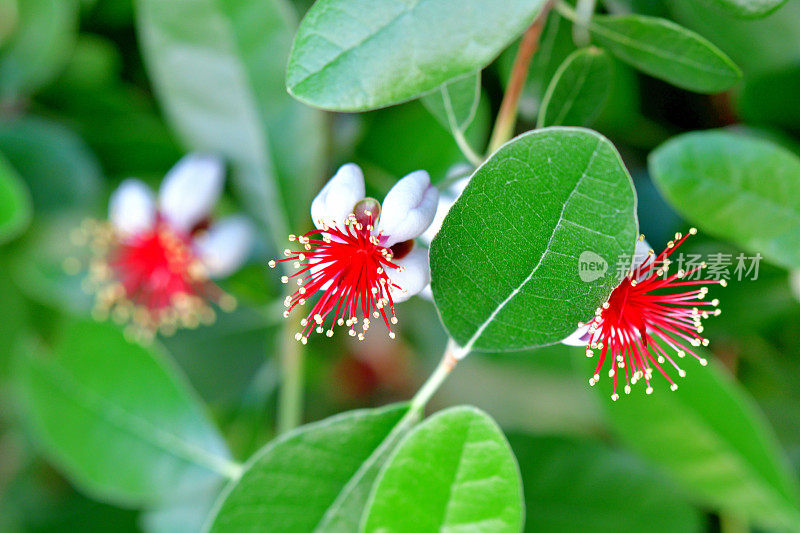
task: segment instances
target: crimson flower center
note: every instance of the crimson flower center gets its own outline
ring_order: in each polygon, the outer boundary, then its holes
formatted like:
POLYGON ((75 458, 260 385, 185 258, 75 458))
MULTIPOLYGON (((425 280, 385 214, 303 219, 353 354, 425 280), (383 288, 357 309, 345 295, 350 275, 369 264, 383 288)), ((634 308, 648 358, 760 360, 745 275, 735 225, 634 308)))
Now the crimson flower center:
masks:
POLYGON ((370 325, 370 313, 374 319, 382 319, 389 330, 389 337, 395 338, 390 325, 397 323, 391 289, 403 290, 391 281, 386 270, 403 270, 393 260, 393 250, 381 245, 381 234, 376 232, 374 215, 367 209, 358 215, 350 214, 341 228, 337 226, 324 226, 300 236, 290 235, 289 240, 296 241, 303 246, 304 252, 284 251, 285 258, 277 261, 270 261, 270 266, 275 267, 277 262, 292 262, 296 272, 282 277, 283 283, 295 280, 299 288, 285 299, 286 310, 283 316, 288 317, 291 310, 298 306, 304 306, 310 296, 320 292, 319 298, 301 321, 301 330, 294 337, 305 344, 312 330, 322 334, 325 330, 324 323, 329 323, 326 335, 332 337, 335 325, 348 326, 350 335, 362 340, 370 325), (357 333, 355 327, 361 320, 361 331, 357 333))
POLYGON ((646 381, 648 395, 653 391, 650 382, 655 368, 669 381, 671 390, 676 390, 677 386, 666 369, 672 367, 682 378, 686 375, 673 356, 683 359, 688 353, 704 365, 708 362, 691 348, 708 344, 708 339, 702 337, 702 319, 719 314, 718 300, 704 301, 708 288, 700 285, 715 284, 726 285, 725 280, 692 279, 698 276, 705 263, 687 272, 681 269, 670 275, 671 262, 668 257, 695 231, 693 227, 686 236, 677 233, 674 241, 670 241, 665 250, 656 256, 652 252, 642 264, 629 272, 589 324, 589 340, 586 351, 587 357, 593 357, 596 350, 600 350, 599 360, 589 384, 595 385, 600 377, 599 373, 605 362, 610 360, 609 378, 613 378, 614 387, 612 399, 618 399, 617 387, 620 371, 624 373, 626 394, 631 392, 631 386, 641 379, 646 381))
POLYGON ((177 231, 160 218, 152 228, 132 235, 120 235, 109 223, 88 223, 84 230, 90 238, 93 256, 88 283, 97 292, 94 313, 98 320, 110 316, 117 322, 130 322, 130 334, 145 340, 152 337, 156 330, 168 335, 180 327, 195 327, 202 323, 208 324, 214 321, 216 315, 207 302, 215 301, 225 310, 232 310, 236 304, 235 299, 221 291, 208 277, 206 270, 193 248, 192 236, 177 231))
POLYGON ((192 251, 189 238, 180 235, 173 231, 163 223, 159 223, 154 229, 123 240, 110 257, 109 264, 115 272, 115 276, 122 285, 128 298, 132 301, 151 310, 161 310, 173 305, 175 298, 184 295, 194 295, 200 292, 198 284, 204 277, 202 267, 192 251))

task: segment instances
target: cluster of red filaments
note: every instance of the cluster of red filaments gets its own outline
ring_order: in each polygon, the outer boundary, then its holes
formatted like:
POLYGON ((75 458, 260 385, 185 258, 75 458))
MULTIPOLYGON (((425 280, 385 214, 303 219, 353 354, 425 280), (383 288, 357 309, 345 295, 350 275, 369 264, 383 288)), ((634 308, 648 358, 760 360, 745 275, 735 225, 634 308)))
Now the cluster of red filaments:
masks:
POLYGON ((215 300, 225 310, 235 308, 235 300, 211 282, 204 267, 192 248, 192 236, 178 233, 161 219, 152 228, 133 235, 122 236, 108 223, 87 221, 75 236, 75 240, 90 246, 92 257, 90 261, 87 289, 96 294, 93 314, 98 319, 110 318, 119 323, 129 323, 126 333, 142 340, 152 337, 156 331, 169 336, 179 327, 192 328, 215 321, 215 313, 208 303, 215 300))
POLYGON ((357 208, 355 213, 351 213, 344 222, 344 227, 322 225, 322 229, 317 229, 300 236, 290 235, 289 240, 297 242, 305 248, 303 252, 284 251, 285 258, 268 263, 274 268, 277 263, 292 262, 296 271, 290 276, 282 276, 283 284, 295 279, 299 288, 284 300, 286 318, 295 307, 305 305, 308 298, 318 292, 322 294, 300 323, 302 328, 294 338, 305 344, 312 331, 332 337, 335 325, 348 326, 350 335, 362 340, 370 325, 370 313, 376 319, 382 319, 389 331, 389 338, 395 338, 390 326, 397 323, 391 289, 403 290, 393 283, 387 274, 387 269, 403 270, 392 262, 394 255, 391 249, 380 245, 381 233, 374 234, 376 217, 379 207, 375 201, 369 208, 357 208), (361 319, 361 332, 355 331, 361 319), (329 325, 326 332, 324 325, 327 321, 329 325))
POLYGON ((599 359, 593 376, 588 382, 594 386, 600 378, 599 373, 607 359, 611 359, 611 368, 608 373, 614 384, 612 399, 617 400, 618 373, 624 371, 625 381, 624 392, 629 395, 632 385, 643 378, 647 384, 646 393, 652 394, 651 382, 654 367, 669 381, 671 390, 677 390, 677 385, 665 369, 669 364, 681 379, 686 374, 673 357, 683 358, 688 354, 705 366, 708 362, 690 347, 707 346, 710 341, 700 335, 703 331, 702 320, 711 315, 719 315, 718 300, 704 301, 708 291, 707 284, 727 285, 725 280, 705 280, 695 279, 706 265, 702 263, 689 271, 679 270, 673 274, 668 274, 672 263, 669 258, 688 236, 696 234, 696 229, 692 228, 687 235, 676 234, 674 241, 668 242, 666 249, 656 256, 653 250, 642 264, 630 271, 603 306, 596 311, 595 317, 589 324, 589 341, 586 351, 587 357, 593 357, 596 350, 600 350, 599 359))

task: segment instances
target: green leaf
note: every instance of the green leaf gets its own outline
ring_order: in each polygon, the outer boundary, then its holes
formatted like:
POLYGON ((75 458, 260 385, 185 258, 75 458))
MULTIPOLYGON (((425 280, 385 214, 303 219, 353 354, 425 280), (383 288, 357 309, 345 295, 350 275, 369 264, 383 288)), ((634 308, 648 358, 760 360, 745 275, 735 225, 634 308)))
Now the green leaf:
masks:
POLYGON ((79 316, 88 316, 95 305, 95 294, 86 291, 84 281, 88 273, 89 253, 89 246, 77 244, 73 239, 73 234, 87 218, 81 213, 65 212, 54 215, 39 217, 27 233, 16 254, 11 258, 9 269, 15 282, 28 298, 38 303, 79 316))
POLYGON ((29 224, 32 214, 32 206, 29 192, 13 168, 0 156, 0 244, 7 242, 21 233, 29 224))
POLYGON ((677 22, 701 34, 721 48, 745 73, 745 77, 755 73, 783 68, 800 60, 800 2, 786 2, 781 9, 762 19, 750 20, 738 18, 697 0, 669 0, 670 13, 677 22))
POLYGON ((60 121, 70 124, 96 153, 106 174, 112 176, 160 176, 180 158, 183 152, 165 123, 150 95, 119 77, 123 58, 112 41, 93 34, 81 34, 71 59, 61 76, 37 97, 37 102, 46 106, 48 116, 58 117, 60 121))
POLYGON ((352 411, 300 428, 281 437, 269 444, 250 460, 241 478, 226 489, 218 503, 210 525, 210 532, 280 530, 298 532, 324 531, 329 532, 352 532, 357 530, 362 510, 380 468, 398 440, 414 422, 415 417, 406 404, 395 404, 380 409, 352 411))
MULTIPOLYGON (((294 14, 286 0, 201 0, 189 2, 178 0, 138 0, 138 25, 147 66, 157 94, 170 122, 191 149, 220 152, 233 161, 233 180, 244 204, 272 233, 273 239, 283 241, 288 232, 287 207, 310 204, 312 189, 321 178, 325 130, 321 113, 299 104, 288 96, 282 81, 294 26, 294 14)), ((290 215, 307 220, 306 210, 291 209, 290 215)))
POLYGON ((85 321, 73 321, 67 325, 51 354, 31 341, 19 353, 18 385, 33 435, 48 456, 76 485, 97 498, 125 505, 145 504, 168 500, 224 476, 236 476, 240 467, 231 461, 225 443, 203 412, 202 406, 181 375, 167 361, 155 347, 146 348, 126 341, 120 329, 112 325, 85 321))
POLYGON ((575 51, 564 61, 554 75, 545 94, 537 123, 537 128, 560 125, 575 126, 589 126, 599 114, 609 95, 613 77, 611 60, 605 51, 592 47, 575 51))
MULTIPOLYGON (((78 5, 76 0, 26 0, 18 3, 18 20, 16 29, 0 51, 0 99, 10 98, 15 99, 34 92, 52 80, 66 64, 69 59, 76 38, 78 19, 78 5)), ((5 14, 0 7, 0 18, 5 14)))
POLYGON ((510 447, 499 427, 487 414, 473 407, 454 407, 438 413, 422 423, 406 436, 397 447, 381 473, 370 498, 363 528, 364 533, 388 531, 423 533, 445 531, 476 531, 517 533, 522 529, 524 518, 523 496, 519 470, 510 447))
MULTIPOLYGON (((0 383, 7 382, 11 365, 13 350, 18 342, 27 332, 31 324, 31 310, 28 302, 11 277, 6 275, 0 277, 0 301, 4 303, 0 308, 0 383)), ((0 270, 4 272, 10 270, 8 265, 9 261, 6 254, 1 254, 0 259, 0 270)))
POLYGON ((203 399, 214 405, 230 405, 241 400, 241 393, 264 362, 264 354, 273 350, 276 344, 275 335, 278 329, 275 315, 280 318, 280 313, 269 307, 271 313, 255 309, 242 302, 233 312, 219 313, 214 323, 201 328, 180 330, 173 336, 163 339, 163 343, 171 355, 182 368, 203 399))
POLYGON ((415 0, 408 2, 385 0, 353 2, 349 0, 319 0, 309 9, 297 32, 287 68, 286 84, 290 92, 300 100, 321 108, 340 111, 362 111, 400 103, 424 94, 455 78, 472 73, 485 67, 525 29, 542 8, 544 0, 505 0, 501 8, 491 0, 415 0))
POLYGON ((737 83, 741 77, 741 71, 723 52, 703 37, 668 20, 637 15, 620 16, 596 16, 592 18, 589 28, 595 41, 622 60, 646 73, 688 90, 703 93, 713 93, 725 91, 737 83))
POLYGON ((511 433, 508 438, 518 462, 525 490, 526 532, 555 533, 584 530, 590 523, 592 533, 638 533, 644 531, 658 533, 705 531, 701 513, 676 493, 674 485, 639 458, 594 441, 511 433))
POLYGON ((98 206, 103 187, 99 164, 84 142, 70 130, 54 122, 34 117, 27 117, 14 120, 0 122, 0 152, 16 170, 29 189, 35 211, 64 211, 72 209, 91 210, 98 206))
POLYGON ((695 363, 686 368, 687 376, 676 391, 670 391, 666 384, 647 395, 642 387, 634 387, 631 395, 624 395, 616 402, 610 400, 612 379, 603 377, 598 384, 599 396, 609 421, 623 440, 639 453, 662 467, 703 504, 748 519, 765 527, 796 531, 800 526, 800 491, 776 442, 774 435, 746 393, 712 363, 707 368, 695 363))
POLYGON ((788 0, 705 0, 707 4, 712 4, 727 11, 735 16, 743 18, 762 18, 772 13, 784 4, 788 0))
POLYGON ((631 256, 637 232, 635 192, 629 175, 613 145, 599 134, 587 129, 556 127, 525 133, 506 144, 475 172, 468 186, 450 210, 430 248, 433 296, 444 324, 452 337, 464 347, 485 350, 519 349, 558 342, 574 330, 578 322, 588 320, 619 282, 617 263, 621 254, 631 256), (597 276, 579 275, 580 263, 598 263, 597 276))
POLYGON ((768 260, 788 268, 800 268, 800 160, 791 152, 768 141, 747 136, 720 131, 686 133, 672 139, 650 154, 649 161, 650 174, 672 206, 701 229, 717 237, 729 240, 755 253, 761 253, 768 260))
POLYGON ((164 505, 143 512, 140 519, 141 529, 148 533, 202 533, 208 514, 222 490, 222 484, 217 480, 212 480, 212 483, 202 487, 198 487, 189 494, 165 503, 164 505))
POLYGON ((481 89, 481 73, 476 73, 444 84, 430 93, 422 97, 421 101, 432 115, 449 131, 459 131, 464 132, 471 123, 475 117, 480 99, 481 89))
POLYGON ((738 99, 739 112, 743 120, 750 124, 761 124, 781 127, 791 130, 800 127, 800 109, 792 105, 786 105, 800 92, 800 65, 785 65, 778 69, 753 75, 746 79, 738 99))

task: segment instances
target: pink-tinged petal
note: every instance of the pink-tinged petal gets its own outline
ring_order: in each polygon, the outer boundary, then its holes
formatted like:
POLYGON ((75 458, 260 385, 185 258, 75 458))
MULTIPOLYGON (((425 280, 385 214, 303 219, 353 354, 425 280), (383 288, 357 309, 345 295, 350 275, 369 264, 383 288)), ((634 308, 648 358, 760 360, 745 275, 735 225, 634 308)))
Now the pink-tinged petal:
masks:
POLYGON ((156 217, 155 200, 153 192, 146 184, 139 180, 126 178, 112 194, 109 200, 109 220, 117 231, 124 235, 134 235, 152 228, 156 217))
POLYGON ((443 191, 440 192, 437 210, 434 218, 430 225, 420 237, 420 240, 428 244, 430 243, 441 228, 444 219, 455 202, 469 182, 469 178, 463 178, 453 183, 443 191))
POLYGON ((159 193, 159 210, 171 225, 180 231, 187 232, 209 215, 221 194, 224 182, 224 166, 222 160, 214 156, 199 154, 190 154, 185 156, 168 172, 163 181, 159 193))
POLYGON ((209 276, 217 278, 228 276, 240 268, 251 252, 254 234, 254 229, 250 221, 242 216, 233 216, 221 220, 213 225, 205 232, 197 236, 194 241, 194 246, 209 276))
POLYGON ((438 190, 430 184, 430 178, 427 172, 422 169, 411 173, 399 181, 389 192, 385 198, 382 207, 379 225, 379 230, 383 235, 382 243, 386 246, 418 237, 429 227, 435 216, 438 204, 438 190))
POLYGON ((591 336, 589 333, 589 325, 584 325, 578 327, 575 331, 566 338, 561 341, 561 343, 566 345, 573 346, 581 346, 586 347, 591 336))
POLYGON ((316 227, 322 229, 324 223, 329 226, 337 225, 341 230, 344 226, 344 222, 348 215, 352 213, 355 204, 365 196, 365 188, 363 174, 359 166, 353 163, 349 163, 342 166, 323 188, 314 199, 311 206, 311 216, 316 227))
POLYGON ((430 269, 427 249, 417 247, 407 255, 401 259, 394 261, 394 263, 402 268, 402 270, 388 269, 387 272, 392 283, 400 287, 400 289, 393 287, 390 289, 392 297, 395 303, 404 301, 415 295, 424 289, 430 282, 430 269))

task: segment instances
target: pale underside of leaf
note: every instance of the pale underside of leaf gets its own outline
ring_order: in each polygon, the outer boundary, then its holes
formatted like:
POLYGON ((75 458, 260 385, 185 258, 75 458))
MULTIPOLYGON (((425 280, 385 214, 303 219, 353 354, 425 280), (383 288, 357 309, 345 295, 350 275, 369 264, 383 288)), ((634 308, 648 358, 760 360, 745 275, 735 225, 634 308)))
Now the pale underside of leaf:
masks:
POLYGON ((188 441, 166 429, 155 426, 149 421, 123 408, 83 386, 54 358, 46 364, 35 359, 36 356, 29 356, 29 365, 80 407, 96 415, 111 426, 136 438, 159 451, 185 462, 202 467, 213 473, 228 477, 235 477, 240 472, 241 467, 224 456, 214 454, 188 441))

